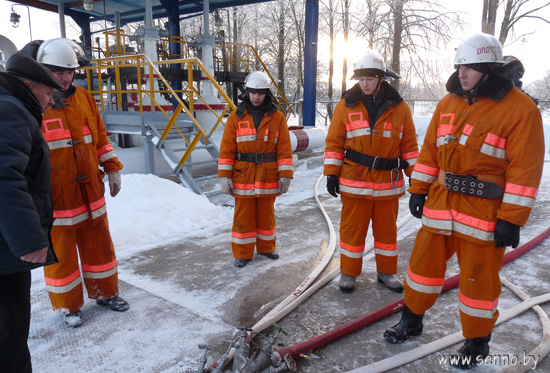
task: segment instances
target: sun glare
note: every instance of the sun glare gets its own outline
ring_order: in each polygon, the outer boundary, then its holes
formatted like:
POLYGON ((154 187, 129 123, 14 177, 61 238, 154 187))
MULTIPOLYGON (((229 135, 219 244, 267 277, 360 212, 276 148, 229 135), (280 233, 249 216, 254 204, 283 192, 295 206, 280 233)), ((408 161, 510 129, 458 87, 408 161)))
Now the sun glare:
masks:
MULTIPOLYGON (((347 75, 348 83, 353 82, 348 79, 352 76, 354 65, 359 58, 365 54, 368 49, 368 43, 365 39, 357 38, 352 35, 349 36, 348 44, 344 42, 343 35, 339 35, 334 42, 334 51, 333 55, 334 63, 334 68, 333 83, 338 84, 341 82, 344 57, 347 57, 347 64, 348 70, 347 75)), ((327 65, 330 57, 330 41, 327 35, 319 38, 318 59, 327 65)))

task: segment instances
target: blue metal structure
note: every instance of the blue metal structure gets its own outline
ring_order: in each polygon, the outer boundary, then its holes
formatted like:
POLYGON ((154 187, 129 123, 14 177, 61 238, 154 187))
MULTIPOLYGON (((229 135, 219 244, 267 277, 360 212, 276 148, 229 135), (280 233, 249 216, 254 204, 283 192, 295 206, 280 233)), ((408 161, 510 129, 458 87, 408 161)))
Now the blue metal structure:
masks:
MULTIPOLYGON (((21 0, 12 2, 58 13, 60 4, 62 4, 64 14, 71 17, 82 29, 82 40, 85 46, 92 46, 92 41, 90 27, 90 22, 106 20, 114 24, 115 20, 115 14, 119 15, 120 25, 145 20, 145 0, 94 0, 94 9, 89 11, 85 10, 82 1, 68 2, 61 0, 21 0)), ((315 126, 315 116, 317 61, 317 51, 319 0, 306 0, 305 44, 303 122, 307 126, 315 126)), ((183 0, 151 0, 153 18, 168 18, 168 27, 171 35, 181 36, 179 25, 180 20, 194 14, 199 16, 203 11, 203 1, 183 0)), ((209 0, 209 8, 211 12, 223 8, 254 4, 274 0, 209 0)), ((174 54, 180 54, 179 45, 175 45, 170 52, 174 54)))
POLYGON ((318 26, 319 4, 319 0, 306 0, 305 41, 304 81, 303 116, 303 122, 304 126, 315 126, 316 108, 316 87, 317 65, 318 26))
MULTIPOLYGON (((63 0, 20 0, 12 2, 58 13, 58 4, 62 3, 65 11, 65 14, 72 17, 79 17, 78 13, 86 15, 90 22, 107 20, 114 23, 114 16, 117 11, 120 15, 120 19, 121 25, 134 22, 143 21, 145 14, 145 0, 94 0, 94 8, 88 11, 84 9, 83 2, 81 1, 68 2, 63 0)), ((174 13, 180 16, 196 13, 198 15, 202 13, 203 9, 203 1, 187 0, 151 0, 153 18, 174 17, 174 13)), ((247 5, 270 1, 274 0, 210 0, 209 5, 210 11, 215 11, 216 9, 247 5)))

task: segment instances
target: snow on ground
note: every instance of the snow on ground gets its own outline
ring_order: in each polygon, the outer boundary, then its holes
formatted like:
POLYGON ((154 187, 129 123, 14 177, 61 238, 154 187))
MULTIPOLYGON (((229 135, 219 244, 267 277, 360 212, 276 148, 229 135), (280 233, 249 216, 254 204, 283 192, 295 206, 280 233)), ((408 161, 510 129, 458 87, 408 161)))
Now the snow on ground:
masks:
POLYGON ((120 193, 114 198, 107 196, 108 214, 114 243, 118 257, 127 257, 145 249, 172 244, 179 241, 191 233, 215 231, 232 219, 232 208, 213 205, 204 195, 198 195, 176 183, 153 175, 133 174, 122 175, 123 186, 120 193))
MULTIPOLYGON (((232 329, 222 320, 225 310, 218 308, 232 297, 236 290, 229 285, 225 294, 205 291, 191 291, 186 293, 182 288, 165 281, 158 281, 138 275, 139 255, 152 255, 152 249, 185 242, 203 236, 205 244, 219 240, 229 241, 233 211, 232 207, 214 205, 204 196, 199 196, 171 181, 156 176, 133 173, 122 174, 122 189, 116 199, 106 195, 110 227, 119 262, 125 262, 119 279, 139 288, 126 290, 137 299, 131 305, 134 312, 131 323, 126 329, 114 331, 110 340, 95 341, 84 328, 107 327, 115 315, 111 313, 97 313, 92 302, 87 302, 82 310, 88 315, 79 338, 91 338, 83 350, 71 351, 71 340, 77 335, 63 325, 60 317, 52 311, 45 290, 42 270, 33 271, 32 295, 33 299, 33 314, 29 344, 37 372, 62 372, 66 361, 78 360, 79 356, 98 356, 98 367, 88 366, 82 369, 86 371, 126 371, 125 367, 135 366, 136 359, 144 359, 141 371, 178 371, 177 351, 195 351, 196 355, 184 357, 190 360, 197 360, 200 355, 196 345, 204 341, 205 335, 214 335, 232 329), (43 343, 44 333, 63 333, 68 339, 67 345, 59 346, 59 355, 52 359, 37 359, 40 354, 52 352, 43 343), (162 305, 165 299, 187 308, 182 312, 169 303, 164 308, 169 315, 151 315, 147 308, 151 301, 162 305), (145 350, 151 356, 142 356, 135 349, 135 340, 158 346, 152 351, 150 347, 145 350), (173 332, 180 328, 184 336, 177 344, 177 348, 167 346, 166 341, 174 338, 173 332), (116 352, 116 362, 103 362, 101 358, 105 353, 105 347, 116 352), (194 321, 193 315, 199 315, 208 321, 194 321), (148 299, 143 290, 160 298, 148 299)), ((289 193, 277 199, 276 212, 287 207, 305 211, 304 201, 311 200, 314 195, 313 187, 322 173, 322 166, 311 167, 313 158, 321 163, 322 151, 316 156, 297 162, 295 177, 289 193)), ((538 199, 550 200, 550 163, 546 163, 538 199)), ((139 168, 132 159, 140 158, 127 155, 135 153, 136 149, 116 149, 127 170, 139 168)), ((423 138, 429 118, 415 118, 419 138, 423 138)), ((326 194, 323 179, 319 188, 320 194, 326 194)), ((223 279, 221 284, 213 279, 212 286, 224 286, 223 279)), ((280 231, 277 236, 285 240, 285 231, 280 231)), ((532 237, 522 235, 522 243, 532 237)), ((326 202, 335 205, 339 202, 335 199, 326 202)), ((250 309, 250 314, 255 314, 258 309, 250 309)), ((545 125, 545 132, 549 133, 550 126, 545 125)), ((537 280, 531 277, 527 282, 537 280)), ((535 232, 540 233, 544 227, 535 232)), ((189 254, 182 251, 183 256, 189 254)))

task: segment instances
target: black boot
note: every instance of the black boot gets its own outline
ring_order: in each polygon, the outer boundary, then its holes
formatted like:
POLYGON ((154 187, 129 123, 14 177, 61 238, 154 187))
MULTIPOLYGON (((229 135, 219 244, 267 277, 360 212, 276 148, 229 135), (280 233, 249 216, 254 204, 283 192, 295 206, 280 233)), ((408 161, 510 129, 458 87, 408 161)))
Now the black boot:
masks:
POLYGON ((415 314, 405 305, 402 314, 401 319, 399 323, 387 329, 384 333, 384 338, 387 342, 394 343, 399 343, 403 342, 407 340, 409 336, 416 336, 421 334, 423 329, 423 324, 422 322, 424 315, 419 315, 415 314))
POLYGON ((110 310, 120 312, 124 312, 128 310, 129 309, 129 305, 127 301, 120 297, 120 296, 117 295, 107 299, 100 299, 96 300, 96 304, 97 304, 101 306, 109 307, 110 310))
POLYGON ((273 252, 269 253, 258 253, 261 255, 265 256, 270 259, 274 259, 274 260, 279 258, 278 252, 277 254, 274 250, 273 252))
POLYGON ((466 339, 464 345, 454 353, 452 355, 449 360, 450 365, 462 369, 470 369, 483 362, 489 353, 489 342, 491 338, 491 333, 489 336, 470 339, 466 339))
POLYGON ((82 326, 82 317, 81 319, 82 314, 80 309, 78 309, 78 310, 72 313, 64 315, 64 321, 67 326, 71 328, 77 328, 81 326, 82 326))

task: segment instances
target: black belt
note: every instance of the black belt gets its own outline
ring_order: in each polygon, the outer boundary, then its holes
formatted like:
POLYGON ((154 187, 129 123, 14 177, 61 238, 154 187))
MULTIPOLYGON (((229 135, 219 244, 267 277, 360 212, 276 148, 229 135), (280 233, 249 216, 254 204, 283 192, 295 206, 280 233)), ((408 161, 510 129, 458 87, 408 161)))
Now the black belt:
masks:
POLYGON ((375 157, 358 152, 351 149, 346 149, 345 158, 350 160, 354 162, 370 168, 374 170, 385 170, 404 169, 409 166, 408 162, 399 158, 382 158, 378 156, 375 157))
POLYGON ((450 191, 462 194, 480 197, 490 199, 495 199, 500 198, 503 194, 503 190, 501 186, 494 182, 480 180, 474 175, 458 175, 447 172, 445 175, 445 188, 450 191))
POLYGON ((256 163, 272 162, 277 161, 277 153, 243 153, 237 152, 236 156, 236 160, 245 161, 256 163))

